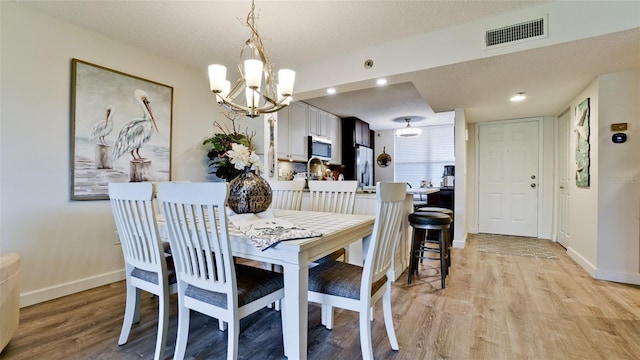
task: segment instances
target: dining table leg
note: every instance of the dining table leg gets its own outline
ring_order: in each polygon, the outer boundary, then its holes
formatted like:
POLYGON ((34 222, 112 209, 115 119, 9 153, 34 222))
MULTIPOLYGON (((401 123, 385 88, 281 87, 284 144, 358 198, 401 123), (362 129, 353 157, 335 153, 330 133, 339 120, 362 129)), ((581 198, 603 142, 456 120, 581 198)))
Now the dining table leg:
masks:
POLYGON ((287 348, 284 354, 290 359, 298 359, 302 360, 307 359, 308 306, 308 260, 304 253, 300 253, 299 264, 285 264, 284 269, 285 297, 284 296, 285 316, 284 343, 287 348))

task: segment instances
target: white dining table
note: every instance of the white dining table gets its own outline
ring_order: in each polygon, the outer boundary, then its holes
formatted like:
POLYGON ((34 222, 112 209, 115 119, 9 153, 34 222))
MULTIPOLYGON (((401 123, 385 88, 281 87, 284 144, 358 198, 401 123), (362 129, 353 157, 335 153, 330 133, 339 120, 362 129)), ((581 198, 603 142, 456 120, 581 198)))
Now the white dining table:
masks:
MULTIPOLYGON (((286 349, 284 354, 290 359, 307 359, 308 309, 308 269, 310 263, 341 248, 362 238, 365 253, 369 242, 375 218, 370 215, 353 215, 306 211, 280 210, 274 210, 274 217, 285 219, 298 226, 323 233, 323 237, 293 240, 282 242, 264 251, 255 246, 247 236, 232 226, 228 226, 233 256, 279 265, 283 266, 283 272, 285 287, 284 308, 285 323, 284 336, 286 349)), ((162 216, 158 216, 158 226, 161 239, 167 239, 167 230, 162 216)))

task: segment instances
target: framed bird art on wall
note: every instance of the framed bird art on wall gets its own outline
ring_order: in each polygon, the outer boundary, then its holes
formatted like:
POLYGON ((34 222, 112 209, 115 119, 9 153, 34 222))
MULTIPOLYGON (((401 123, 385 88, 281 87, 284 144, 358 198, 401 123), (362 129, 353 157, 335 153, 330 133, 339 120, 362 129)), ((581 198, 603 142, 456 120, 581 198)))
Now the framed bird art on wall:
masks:
POLYGON ((158 83, 77 59, 72 59, 71 100, 71 200, 108 200, 108 182, 116 182, 170 181, 171 128, 172 114, 173 87, 158 83))

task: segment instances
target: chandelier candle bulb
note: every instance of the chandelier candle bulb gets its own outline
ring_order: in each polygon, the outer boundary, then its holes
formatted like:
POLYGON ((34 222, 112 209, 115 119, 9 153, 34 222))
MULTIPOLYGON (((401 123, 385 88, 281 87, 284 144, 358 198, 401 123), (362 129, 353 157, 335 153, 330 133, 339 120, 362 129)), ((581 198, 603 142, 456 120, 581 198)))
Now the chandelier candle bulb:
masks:
POLYGON ((209 67, 210 86, 218 104, 237 114, 242 114, 253 119, 263 114, 273 113, 289 105, 293 91, 293 85, 295 78, 295 72, 289 69, 282 69, 276 74, 260 36, 257 31, 254 0, 251 0, 251 8, 244 24, 251 30, 251 36, 244 44, 240 53, 240 58, 245 60, 239 65, 241 79, 237 80, 232 88, 226 78, 226 67, 215 64, 209 67), (243 87, 247 89, 244 93, 246 100, 247 106, 237 102, 241 96, 243 87), (264 87, 261 81, 264 76, 264 87))
POLYGON ((263 69, 263 63, 259 60, 253 59, 249 59, 244 62, 245 79, 247 87, 255 89, 259 88, 261 85, 263 69))
POLYGON ((226 67, 218 64, 214 64, 209 66, 208 70, 209 74, 211 92, 218 93, 225 91, 224 90, 226 78, 226 67))
POLYGON ((278 91, 280 95, 285 96, 290 96, 293 92, 293 87, 295 79, 295 71, 288 69, 282 69, 278 71, 278 91))

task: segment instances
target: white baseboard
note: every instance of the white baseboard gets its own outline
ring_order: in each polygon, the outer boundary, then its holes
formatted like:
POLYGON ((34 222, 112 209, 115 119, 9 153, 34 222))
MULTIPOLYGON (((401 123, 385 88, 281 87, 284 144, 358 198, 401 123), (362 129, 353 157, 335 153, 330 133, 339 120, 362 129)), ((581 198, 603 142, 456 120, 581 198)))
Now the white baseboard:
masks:
POLYGON ((640 273, 628 273, 605 270, 599 269, 570 247, 566 250, 568 255, 595 279, 600 280, 616 282, 628 284, 640 285, 640 273))
POLYGON ((454 241, 452 243, 452 247, 455 248, 464 248, 466 243, 467 242, 463 239, 454 239, 454 241))
POLYGON ((125 279, 125 274, 124 269, 115 271, 81 279, 49 287, 23 293, 20 296, 20 307, 23 307, 43 302, 82 291, 123 280, 125 279))
POLYGON ((567 253, 573 260, 593 277, 595 278, 596 268, 595 266, 582 256, 578 253, 571 247, 567 247, 567 253))
POLYGON ((455 236, 452 242, 452 247, 455 248, 464 248, 466 244, 466 240, 470 232, 465 232, 462 237, 462 239, 456 239, 455 236))
POLYGON ((602 280, 628 284, 640 285, 640 274, 626 273, 604 270, 596 270, 595 279, 602 280))

